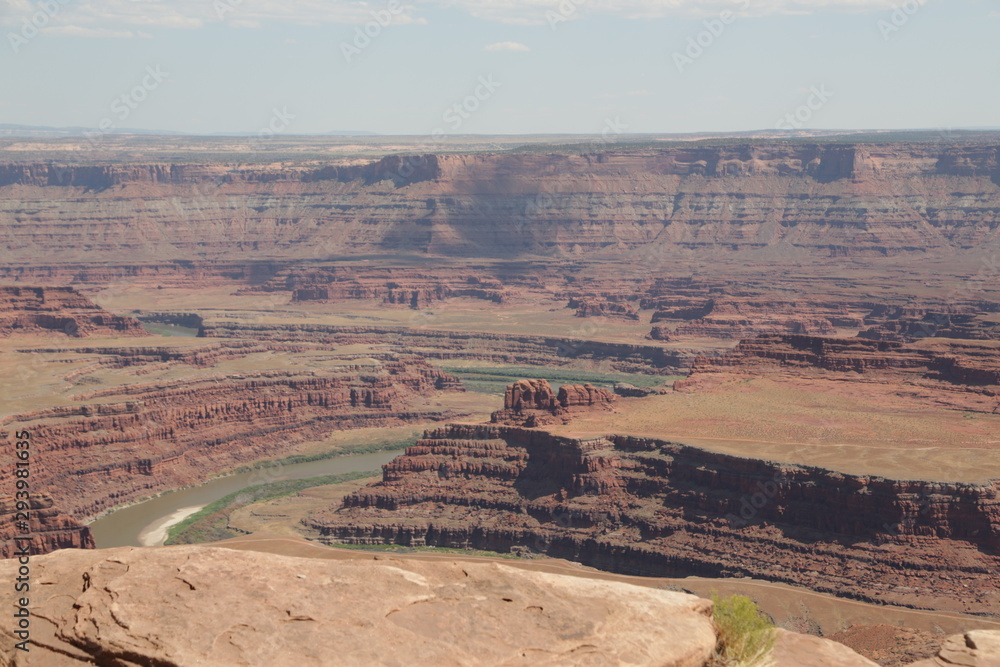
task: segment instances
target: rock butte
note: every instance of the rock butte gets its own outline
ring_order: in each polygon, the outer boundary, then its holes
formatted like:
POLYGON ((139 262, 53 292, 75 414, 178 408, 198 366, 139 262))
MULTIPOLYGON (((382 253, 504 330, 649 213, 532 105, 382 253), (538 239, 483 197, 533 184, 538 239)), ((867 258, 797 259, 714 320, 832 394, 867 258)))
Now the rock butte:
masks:
POLYGON ((616 397, 612 391, 589 384, 579 385, 562 385, 556 394, 546 379, 535 380, 522 380, 508 387, 505 393, 504 409, 493 413, 491 417, 491 423, 519 425, 534 427, 545 424, 568 423, 577 415, 597 410, 610 410, 616 397))

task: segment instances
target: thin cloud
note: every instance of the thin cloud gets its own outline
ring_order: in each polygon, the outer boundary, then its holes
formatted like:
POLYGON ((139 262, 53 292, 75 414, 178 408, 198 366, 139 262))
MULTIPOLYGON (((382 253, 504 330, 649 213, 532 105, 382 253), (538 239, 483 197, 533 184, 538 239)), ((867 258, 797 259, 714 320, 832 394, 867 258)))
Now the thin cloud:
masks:
MULTIPOLYGON (((203 0, 76 0, 64 3, 55 0, 59 8, 49 25, 118 31, 129 27, 191 29, 222 23, 235 27, 252 28, 280 23, 306 25, 346 24, 360 26, 387 16, 392 24, 425 23, 426 19, 419 16, 418 3, 402 4, 390 14, 387 3, 356 0, 203 0)), ((746 16, 763 16, 773 14, 809 14, 821 12, 867 12, 888 10, 897 6, 899 0, 423 0, 423 7, 445 7, 459 10, 479 19, 518 25, 545 25, 590 15, 610 15, 630 19, 644 19, 676 16, 711 17, 727 10, 746 16)), ((38 11, 37 5, 29 0, 0 0, 0 24, 18 24, 38 11)))
POLYGON ((508 41, 487 45, 484 49, 486 51, 496 52, 500 51, 517 52, 527 52, 531 51, 530 47, 518 42, 508 41))
POLYGON ((58 26, 43 28, 41 32, 50 35, 63 35, 96 38, 130 39, 138 37, 143 37, 147 38, 151 35, 140 31, 136 32, 129 30, 115 30, 103 28, 91 28, 73 25, 58 26))

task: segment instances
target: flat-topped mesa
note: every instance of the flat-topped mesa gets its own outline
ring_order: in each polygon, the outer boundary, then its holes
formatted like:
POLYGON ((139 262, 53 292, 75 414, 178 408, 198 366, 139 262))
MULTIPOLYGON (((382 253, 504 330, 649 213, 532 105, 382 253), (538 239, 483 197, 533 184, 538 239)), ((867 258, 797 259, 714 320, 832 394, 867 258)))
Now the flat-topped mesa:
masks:
POLYGON ((938 402, 954 409, 985 412, 998 412, 997 397, 1000 393, 1000 362, 997 343, 990 341, 930 341, 911 343, 860 338, 838 338, 800 335, 768 335, 741 341, 733 350, 723 356, 698 358, 689 377, 674 384, 676 390, 687 391, 708 386, 737 377, 809 377, 868 382, 881 382, 918 384, 923 391, 934 391, 938 402))
POLYGON ((637 250, 665 260, 700 255, 707 257, 771 249, 797 261, 815 258, 961 255, 989 243, 994 233, 1000 176, 995 145, 955 144, 944 150, 933 144, 792 145, 756 142, 739 145, 618 150, 579 154, 512 152, 455 155, 391 156, 363 165, 98 165, 75 166, 40 163, 0 164, 0 189, 4 190, 0 220, 10 229, 8 251, 15 256, 26 243, 54 265, 64 262, 162 261, 162 257, 212 257, 232 263, 256 255, 278 261, 315 258, 318 247, 328 256, 359 256, 400 251, 457 257, 512 257, 536 253, 603 252, 625 257, 637 250), (201 224, 185 227, 181 223, 195 216, 201 224))
POLYGON ((617 372, 664 375, 674 374, 688 370, 698 354, 708 354, 712 351, 599 341, 574 338, 507 333, 441 330, 419 327, 414 328, 381 326, 343 326, 320 324, 264 324, 236 322, 219 319, 205 323, 201 332, 208 338, 233 338, 275 342, 301 342, 337 345, 387 345, 399 351, 418 349, 419 355, 427 359, 454 360, 470 360, 500 364, 543 366, 564 366, 573 361, 604 364, 617 372))
POLYGON ((113 315, 70 287, 26 287, 0 286, 0 337, 24 334, 35 336, 42 334, 56 334, 74 337, 109 336, 149 336, 138 320, 132 318, 113 315))
POLYGON ((612 391, 589 384, 579 385, 562 385, 557 394, 546 379, 525 379, 508 386, 505 395, 504 409, 493 413, 491 417, 491 423, 534 427, 545 424, 567 423, 577 414, 594 410, 610 410, 616 397, 612 391))

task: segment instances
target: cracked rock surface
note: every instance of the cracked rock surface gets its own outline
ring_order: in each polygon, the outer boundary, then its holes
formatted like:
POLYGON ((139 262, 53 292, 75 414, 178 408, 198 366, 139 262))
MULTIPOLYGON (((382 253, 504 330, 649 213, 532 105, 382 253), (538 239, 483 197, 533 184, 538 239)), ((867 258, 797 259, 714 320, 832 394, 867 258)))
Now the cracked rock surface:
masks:
MULTIPOLYGON (((13 650, 9 625, 4 623, 0 665, 232 665, 576 665, 666 665, 680 667, 705 665, 715 645, 710 602, 691 595, 610 582, 521 570, 493 563, 423 562, 382 558, 353 561, 327 561, 209 547, 185 547, 145 549, 67 550, 32 559, 32 646, 29 654, 13 650)), ((16 561, 0 562, 0 580, 13 580, 16 561)))

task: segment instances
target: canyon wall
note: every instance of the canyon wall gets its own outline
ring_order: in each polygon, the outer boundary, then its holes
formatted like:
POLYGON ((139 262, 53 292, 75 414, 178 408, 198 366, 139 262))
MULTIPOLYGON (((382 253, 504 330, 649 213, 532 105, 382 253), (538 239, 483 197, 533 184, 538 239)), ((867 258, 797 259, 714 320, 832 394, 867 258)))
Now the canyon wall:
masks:
POLYGON ((112 315, 70 287, 0 287, 0 337, 8 337, 12 335, 62 335, 74 337, 112 336, 127 337, 138 337, 148 335, 137 319, 112 315))
POLYGON ((12 558, 27 549, 32 556, 68 548, 82 549, 95 548, 95 542, 89 528, 63 513, 54 506, 54 501, 47 493, 32 494, 26 511, 29 517, 26 531, 19 529, 15 519, 19 514, 14 496, 0 496, 0 559, 12 558), (15 535, 30 535, 31 540, 15 540, 15 535))
MULTIPOLYGON (((132 382, 88 389, 90 383, 78 383, 79 392, 68 397, 72 404, 3 416, 0 423, 9 441, 10 431, 29 430, 32 444, 31 488, 35 494, 47 494, 51 511, 38 534, 45 536, 41 549, 94 544, 76 522, 144 497, 205 480, 216 474, 264 459, 278 459, 296 453, 296 444, 322 439, 335 430, 454 419, 456 413, 440 408, 414 406, 418 400, 441 391, 465 391, 459 380, 410 355, 383 354, 378 356, 327 358, 330 364, 286 365, 273 370, 213 371, 221 361, 270 359, 276 354, 314 351, 315 347, 268 345, 234 341, 178 350, 163 348, 54 348, 23 351, 25 355, 59 355, 72 363, 66 377, 76 381, 107 368, 122 369, 134 374, 132 382), (156 371, 157 379, 144 383, 137 379, 156 371)), ((13 489, 13 455, 0 451, 0 488, 13 489)), ((5 526, 13 522, 7 498, 0 498, 0 518, 5 526)), ((10 535, 0 535, 7 551, 10 535)))
POLYGON ((543 553, 622 573, 660 576, 751 577, 779 581, 870 601, 992 614, 1000 604, 995 582, 1000 570, 1000 480, 984 485, 946 484, 846 475, 825 470, 730 456, 664 441, 616 435, 585 440, 555 436, 544 431, 502 426, 453 425, 431 431, 385 468, 382 481, 349 495, 340 506, 313 513, 305 522, 324 541, 360 544, 400 544, 543 553))
POLYGON ((956 409, 992 412, 1000 411, 1000 348, 995 341, 931 340, 906 343, 865 338, 841 338, 795 335, 767 335, 741 341, 730 353, 698 358, 689 377, 675 383, 674 388, 683 391, 694 391, 707 385, 736 377, 766 377, 770 376, 825 377, 858 382, 905 384, 935 394, 939 404, 956 409))
POLYGON ((665 258, 692 251, 714 255, 774 248, 787 258, 954 254, 996 242, 1000 175, 996 145, 786 145, 762 143, 720 147, 617 151, 577 155, 529 153, 395 156, 360 166, 239 167, 223 165, 130 165, 82 166, 23 163, 0 164, 0 248, 17 263, 98 262, 185 260, 297 260, 357 254, 411 252, 468 257, 510 257, 526 254, 620 253, 641 248, 665 258))

